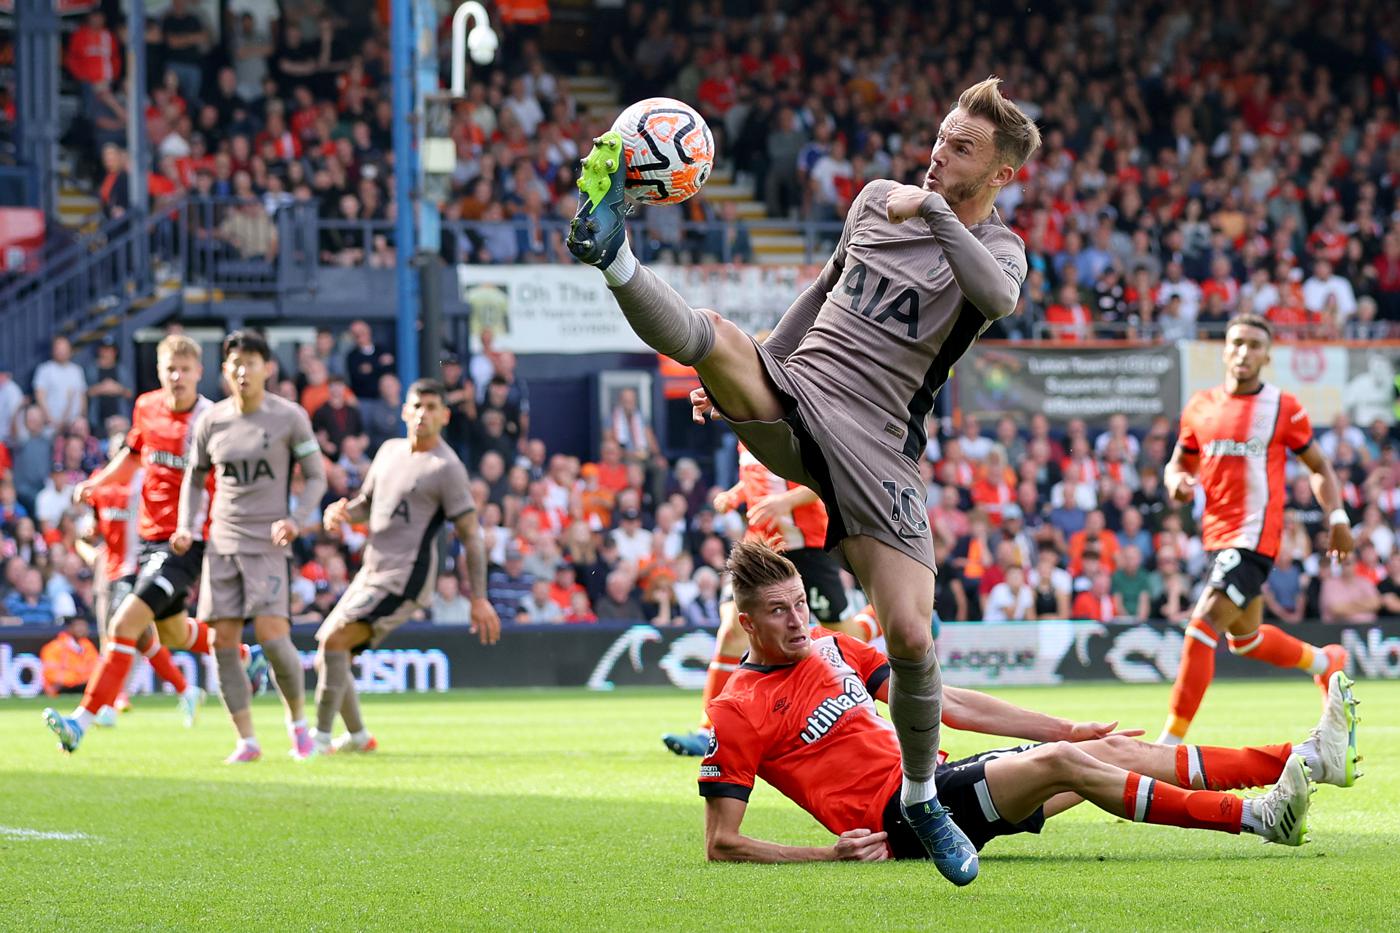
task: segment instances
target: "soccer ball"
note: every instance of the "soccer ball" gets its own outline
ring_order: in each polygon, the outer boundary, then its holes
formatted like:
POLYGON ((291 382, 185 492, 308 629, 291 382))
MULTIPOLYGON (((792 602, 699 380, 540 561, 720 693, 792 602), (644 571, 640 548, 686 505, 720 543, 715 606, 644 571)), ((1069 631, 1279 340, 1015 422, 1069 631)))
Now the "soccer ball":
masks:
POLYGON ((713 136, 704 119, 689 105, 674 99, 657 97, 645 99, 630 106, 618 117, 612 128, 622 136, 626 163, 626 193, 633 201, 656 205, 678 204, 697 194, 710 175, 714 156, 713 136))

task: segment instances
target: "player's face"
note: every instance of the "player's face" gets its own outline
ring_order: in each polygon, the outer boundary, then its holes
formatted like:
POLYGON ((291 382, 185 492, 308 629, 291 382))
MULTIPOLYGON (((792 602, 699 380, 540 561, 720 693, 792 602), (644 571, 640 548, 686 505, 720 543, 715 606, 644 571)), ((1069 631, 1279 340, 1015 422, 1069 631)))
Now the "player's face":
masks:
POLYGON ((956 108, 940 126, 923 186, 926 190, 941 193, 951 206, 977 198, 995 181, 1005 184, 1013 174, 1011 168, 998 160, 995 146, 993 125, 985 118, 971 116, 956 108))
POLYGON ((226 357, 223 366, 223 375, 230 389, 245 399, 258 396, 265 390, 267 375, 267 363, 260 354, 242 350, 235 350, 226 357))
POLYGON ((403 407, 401 414, 411 436, 422 439, 426 439, 439 435, 451 415, 439 395, 410 393, 403 407))
POLYGON ((811 648, 809 612, 804 588, 799 578, 794 577, 785 582, 768 586, 759 592, 747 612, 740 612, 739 619, 742 626, 749 634, 754 657, 759 663, 776 664, 796 662, 807 655, 811 648))
POLYGON ((1268 334, 1260 328, 1246 325, 1236 325, 1227 332, 1223 357, 1229 376, 1238 383, 1250 384, 1258 380, 1261 370, 1270 360, 1270 342, 1268 334))
POLYGON ((174 409, 185 409, 194 403, 198 390, 198 384, 202 376, 202 366, 197 358, 182 354, 166 354, 158 358, 158 380, 163 389, 170 395, 174 409))

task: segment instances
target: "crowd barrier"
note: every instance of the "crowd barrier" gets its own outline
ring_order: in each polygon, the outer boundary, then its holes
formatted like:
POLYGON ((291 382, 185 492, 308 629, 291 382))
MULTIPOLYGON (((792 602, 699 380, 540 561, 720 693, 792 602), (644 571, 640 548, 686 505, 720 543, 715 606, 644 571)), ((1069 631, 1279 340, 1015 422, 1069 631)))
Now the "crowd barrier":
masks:
MULTIPOLYGON (((643 685, 701 689, 714 645, 713 630, 604 623, 585 626, 507 626, 499 644, 485 648, 463 627, 420 624, 401 628, 385 648, 363 652, 355 661, 354 672, 362 693, 440 692, 454 687, 586 687, 597 690, 643 685)), ((1171 682, 1179 664, 1182 641, 1181 628, 1167 623, 1108 624, 1080 621, 1044 621, 1018 624, 950 624, 942 626, 936 642, 946 682, 960 686, 1051 685, 1068 681, 1171 682)), ((1345 626, 1303 623, 1287 630, 1314 644, 1339 642, 1351 653, 1350 675, 1364 679, 1400 679, 1400 619, 1345 626)), ((0 633, 0 697, 35 697, 42 692, 41 646, 56 634, 57 629, 25 629, 0 633)), ((1217 677, 1254 678, 1286 675, 1278 669, 1218 651, 1217 677)), ((201 666, 192 655, 177 652, 176 660, 194 682, 213 688, 213 662, 201 666)), ((293 632, 311 685, 315 626, 306 626, 293 632)), ((152 671, 142 662, 134 676, 131 693, 152 692, 152 671)))

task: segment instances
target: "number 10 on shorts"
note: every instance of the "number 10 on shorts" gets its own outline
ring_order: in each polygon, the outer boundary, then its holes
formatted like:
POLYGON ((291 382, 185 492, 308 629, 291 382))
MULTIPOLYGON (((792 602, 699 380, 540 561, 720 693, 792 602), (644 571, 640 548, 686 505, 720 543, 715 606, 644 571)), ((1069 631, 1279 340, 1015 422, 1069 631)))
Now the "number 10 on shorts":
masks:
POLYGON ((928 526, 922 491, 915 487, 907 486, 901 488, 895 481, 882 481, 882 486, 891 499, 890 514, 891 524, 902 531, 902 526, 906 523, 916 533, 920 535, 926 533, 928 526))

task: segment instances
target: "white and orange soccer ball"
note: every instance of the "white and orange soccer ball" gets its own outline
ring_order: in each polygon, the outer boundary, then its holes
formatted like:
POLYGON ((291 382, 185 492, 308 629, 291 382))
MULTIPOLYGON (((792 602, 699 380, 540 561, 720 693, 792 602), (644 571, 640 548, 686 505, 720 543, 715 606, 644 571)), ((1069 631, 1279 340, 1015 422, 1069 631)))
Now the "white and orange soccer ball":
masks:
POLYGON ((698 193, 710 175, 714 157, 714 141, 710 130, 702 116, 685 102, 656 96, 634 103, 619 116, 611 128, 622 136, 627 167, 626 178, 626 196, 637 202, 654 205, 679 204, 698 193))

